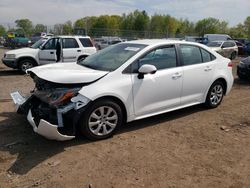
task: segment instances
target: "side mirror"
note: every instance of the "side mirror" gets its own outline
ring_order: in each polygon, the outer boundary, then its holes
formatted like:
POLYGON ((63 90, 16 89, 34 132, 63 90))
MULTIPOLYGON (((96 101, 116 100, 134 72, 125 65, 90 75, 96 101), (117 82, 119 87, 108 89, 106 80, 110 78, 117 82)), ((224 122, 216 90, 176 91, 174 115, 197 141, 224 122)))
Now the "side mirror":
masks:
POLYGON ((157 69, 154 65, 145 64, 141 66, 138 71, 139 72, 138 77, 139 79, 143 79, 145 74, 152 74, 156 73, 157 69))

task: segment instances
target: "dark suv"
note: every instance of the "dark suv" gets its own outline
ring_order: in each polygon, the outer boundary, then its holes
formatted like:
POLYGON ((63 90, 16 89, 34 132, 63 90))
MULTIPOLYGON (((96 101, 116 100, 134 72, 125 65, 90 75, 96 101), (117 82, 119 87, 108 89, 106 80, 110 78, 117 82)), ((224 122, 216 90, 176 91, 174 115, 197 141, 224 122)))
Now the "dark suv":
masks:
POLYGON ((237 74, 240 79, 245 79, 250 78, 250 56, 246 58, 245 58, 240 61, 239 65, 237 65, 237 74))

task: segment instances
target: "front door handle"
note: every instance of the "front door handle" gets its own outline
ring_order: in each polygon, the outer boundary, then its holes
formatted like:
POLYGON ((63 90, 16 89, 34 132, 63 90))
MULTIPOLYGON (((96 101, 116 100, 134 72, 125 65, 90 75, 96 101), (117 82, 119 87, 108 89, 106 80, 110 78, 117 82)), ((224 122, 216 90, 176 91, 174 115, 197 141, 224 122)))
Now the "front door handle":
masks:
POLYGON ((174 79, 174 80, 179 78, 182 77, 182 74, 178 72, 172 75, 172 79, 174 79))
POLYGON ((54 54, 54 52, 50 52, 50 54, 54 54))
POLYGON ((81 52, 81 50, 77 50, 77 52, 81 52))

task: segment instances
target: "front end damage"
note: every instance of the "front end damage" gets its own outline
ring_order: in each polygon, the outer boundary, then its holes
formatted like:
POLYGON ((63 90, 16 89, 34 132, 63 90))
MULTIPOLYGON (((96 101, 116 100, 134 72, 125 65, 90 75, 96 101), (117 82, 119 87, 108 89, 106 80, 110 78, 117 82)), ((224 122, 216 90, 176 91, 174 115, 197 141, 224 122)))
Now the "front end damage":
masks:
POLYGON ((10 94, 16 107, 16 112, 27 115, 27 119, 33 128, 34 132, 35 132, 51 140, 55 140, 62 141, 69 140, 75 138, 76 128, 79 119, 81 114, 84 110, 86 106, 90 101, 89 99, 79 94, 78 92, 84 84, 58 84, 43 80, 32 74, 32 76, 36 85, 35 89, 31 91, 30 95, 26 97, 22 96, 19 92, 14 92, 10 94))

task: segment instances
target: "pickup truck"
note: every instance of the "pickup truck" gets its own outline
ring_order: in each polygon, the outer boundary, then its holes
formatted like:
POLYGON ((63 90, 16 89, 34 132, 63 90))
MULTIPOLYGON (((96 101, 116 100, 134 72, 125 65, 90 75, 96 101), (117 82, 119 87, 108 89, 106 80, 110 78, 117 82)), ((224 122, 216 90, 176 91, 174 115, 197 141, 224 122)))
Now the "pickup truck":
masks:
POLYGON ((96 49, 89 36, 55 36, 55 37, 51 37, 44 39, 44 38, 38 41, 29 48, 23 48, 9 51, 5 53, 2 62, 7 66, 12 68, 17 69, 25 73, 27 69, 40 65, 52 63, 63 62, 75 62, 81 59, 83 59, 92 54, 96 52, 96 49))

